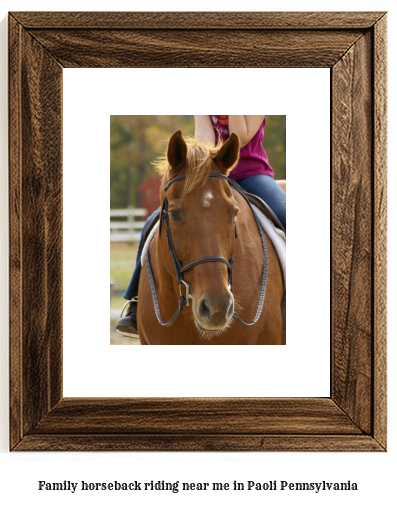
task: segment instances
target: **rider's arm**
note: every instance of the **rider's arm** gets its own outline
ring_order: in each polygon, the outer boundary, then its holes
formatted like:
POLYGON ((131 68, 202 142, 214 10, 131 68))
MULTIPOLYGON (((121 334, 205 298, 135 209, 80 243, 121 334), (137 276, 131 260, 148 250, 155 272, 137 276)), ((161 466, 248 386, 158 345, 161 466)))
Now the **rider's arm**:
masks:
POLYGON ((229 133, 235 132, 239 136, 240 140, 240 146, 242 147, 249 143, 249 142, 254 136, 257 132, 265 116, 263 115, 229 115, 229 133))
POLYGON ((194 115, 195 123, 195 138, 200 141, 210 144, 213 146, 215 145, 215 134, 213 126, 209 115, 194 115))

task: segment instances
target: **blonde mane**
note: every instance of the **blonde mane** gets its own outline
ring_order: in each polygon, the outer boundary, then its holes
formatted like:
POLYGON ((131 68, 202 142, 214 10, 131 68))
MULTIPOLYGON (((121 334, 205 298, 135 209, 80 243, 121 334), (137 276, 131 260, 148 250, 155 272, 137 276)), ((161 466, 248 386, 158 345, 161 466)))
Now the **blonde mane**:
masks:
MULTIPOLYGON (((199 141, 191 137, 185 138, 185 140, 188 148, 186 162, 186 168, 185 172, 186 176, 184 192, 187 193, 200 186, 206 182, 211 171, 211 159, 214 158, 222 145, 222 142, 218 143, 215 147, 199 141)), ((163 184, 171 178, 168 177, 170 169, 166 153, 155 160, 153 164, 159 174, 162 178, 163 184)))

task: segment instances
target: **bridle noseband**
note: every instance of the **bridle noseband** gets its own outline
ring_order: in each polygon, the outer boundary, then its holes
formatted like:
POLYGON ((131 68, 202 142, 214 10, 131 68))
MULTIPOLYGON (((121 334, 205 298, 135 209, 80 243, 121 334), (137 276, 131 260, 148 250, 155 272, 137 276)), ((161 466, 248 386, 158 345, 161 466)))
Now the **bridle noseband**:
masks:
MULTIPOLYGON (((155 311, 158 320, 161 325, 168 327, 173 324, 185 306, 189 306, 191 297, 190 290, 190 286, 186 282, 183 275, 186 271, 198 265, 210 262, 222 262, 228 267, 228 279, 229 289, 232 290, 233 280, 233 267, 234 261, 233 256, 229 261, 221 256, 210 256, 198 259, 183 266, 176 253, 173 243, 169 223, 168 200, 165 195, 162 205, 160 214, 159 235, 163 227, 167 238, 168 248, 171 253, 180 295, 179 300, 179 307, 169 321, 164 322, 161 316, 152 272, 149 259, 149 254, 147 251, 146 262, 149 279, 155 311)), ((262 275, 262 282, 259 301, 257 311, 253 321, 248 324, 244 322, 234 313, 233 317, 237 322, 245 326, 249 326, 256 323, 261 313, 265 297, 267 276, 267 251, 265 239, 259 224, 255 216, 261 237, 264 256, 264 263, 262 275)), ((173 183, 186 179, 186 175, 181 175, 172 179, 165 184, 164 189, 165 193, 173 183)), ((220 173, 210 173, 208 177, 215 177, 223 179, 229 182, 228 177, 220 173)), ((237 231, 235 227, 235 235, 237 238, 237 231)), ((249 201, 246 199, 249 205, 249 201)))

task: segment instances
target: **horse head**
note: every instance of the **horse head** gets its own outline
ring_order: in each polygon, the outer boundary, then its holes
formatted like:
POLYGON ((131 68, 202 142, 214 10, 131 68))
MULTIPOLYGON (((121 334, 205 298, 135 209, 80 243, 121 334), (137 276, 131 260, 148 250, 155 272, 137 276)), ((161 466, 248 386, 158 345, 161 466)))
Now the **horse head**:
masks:
MULTIPOLYGON (((163 249, 162 259, 175 288, 177 283, 189 287, 189 292, 186 297, 191 300, 192 313, 195 324, 203 335, 210 338, 211 334, 223 332, 230 323, 234 313, 234 299, 231 291, 233 256, 237 228, 236 224, 239 208, 226 178, 228 174, 238 161, 240 144, 238 136, 234 132, 224 144, 215 148, 211 148, 195 140, 185 140, 179 130, 169 140, 167 155, 167 167, 164 172, 160 196, 163 203, 163 216, 170 253, 163 249)), ((163 245, 167 244, 163 238, 163 245)))

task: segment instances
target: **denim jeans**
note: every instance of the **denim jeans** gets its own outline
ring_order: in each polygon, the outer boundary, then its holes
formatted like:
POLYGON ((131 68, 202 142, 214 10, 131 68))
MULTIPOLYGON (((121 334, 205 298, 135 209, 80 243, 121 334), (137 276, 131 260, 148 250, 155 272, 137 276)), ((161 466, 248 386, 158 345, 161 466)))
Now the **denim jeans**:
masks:
POLYGON ((277 216, 286 231, 286 195, 274 178, 268 175, 258 174, 240 180, 236 180, 241 187, 248 192, 256 195, 266 202, 277 216))
MULTIPOLYGON (((271 176, 260 174, 236 181, 243 189, 258 196, 268 204, 274 212, 286 231, 286 195, 280 187, 271 176)), ((124 295, 125 299, 130 300, 138 295, 139 280, 141 269, 141 256, 144 244, 143 238, 146 231, 154 216, 158 214, 160 207, 148 218, 142 230, 142 233, 138 248, 136 266, 128 287, 124 295)))

